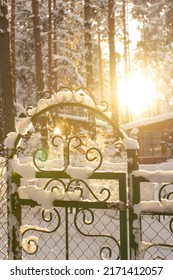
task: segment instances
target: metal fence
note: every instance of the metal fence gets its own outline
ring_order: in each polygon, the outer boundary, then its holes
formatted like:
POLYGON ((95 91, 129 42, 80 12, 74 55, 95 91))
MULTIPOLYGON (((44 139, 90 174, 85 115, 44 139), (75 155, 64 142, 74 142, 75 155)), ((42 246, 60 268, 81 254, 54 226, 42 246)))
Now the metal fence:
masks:
MULTIPOLYGON (((85 207, 81 209, 81 204, 76 208, 74 202, 63 202, 63 206, 56 207, 51 211, 46 211, 43 216, 42 207, 34 205, 22 205, 22 224, 21 231, 23 231, 23 251, 22 253, 23 259, 55 259, 59 260, 68 259, 120 259, 124 247, 120 248, 120 236, 121 232, 120 225, 120 210, 115 208, 109 209, 104 203, 96 208, 85 207), (38 243, 33 240, 32 236, 38 239, 38 243)), ((137 254, 137 258, 148 260, 154 259, 173 260, 173 213, 162 213, 151 211, 148 208, 148 211, 142 211, 138 217, 140 225, 140 240, 137 254)), ((1 160, 1 175, 0 218, 0 259, 8 259, 7 244, 8 240, 7 229, 7 214, 6 193, 5 170, 5 162, 1 160)), ((138 184, 147 183, 145 178, 138 178, 138 184)), ((150 188, 152 184, 148 182, 150 188)), ((141 200, 145 198, 141 196, 141 200)))
MULTIPOLYGON (((22 205, 22 221, 23 239, 25 243, 23 252, 22 253, 23 259, 57 259, 61 260, 66 259, 120 259, 123 248, 120 248, 120 236, 121 232, 120 225, 120 210, 115 208, 109 209, 100 204, 97 208, 90 208, 88 203, 87 208, 75 207, 74 202, 66 202, 66 204, 55 207, 55 210, 49 211, 43 215, 41 206, 22 205), (38 244, 32 239, 32 235, 38 238, 38 244), (31 242, 29 246, 28 239, 31 242)), ((137 258, 147 260, 154 259, 173 260, 173 213, 162 213, 151 211, 148 208, 148 211, 142 211, 138 216, 140 227, 139 245, 137 249, 137 258)), ((1 159, 0 194, 0 259, 8 259, 8 249, 7 218, 7 209, 5 171, 5 161, 1 159)), ((137 189, 136 180, 139 188, 144 182, 150 192, 153 185, 144 178, 135 178, 134 188, 137 189)), ((140 187, 141 191, 141 201, 145 200, 145 191, 140 187)), ((158 202, 159 200, 159 188, 158 190, 158 202)), ((169 188, 169 195, 171 192, 171 188, 169 188)), ((152 201, 153 194, 150 196, 152 201)), ((163 183, 160 187, 162 190, 163 183)))
POLYGON ((133 191, 134 195, 133 199, 134 209, 134 227, 139 230, 137 238, 136 254, 137 258, 150 260, 154 259, 173 260, 173 209, 172 205, 173 185, 172 183, 164 183, 169 180, 166 173, 162 172, 162 177, 163 183, 161 182, 161 178, 157 176, 155 172, 150 172, 150 181, 147 177, 133 176, 133 191), (138 196, 138 192, 140 192, 140 201, 138 196), (146 195, 147 191, 149 193, 146 195))
POLYGON ((156 213, 151 214, 153 215, 143 214, 140 216, 141 224, 141 232, 142 246, 140 254, 140 258, 145 259, 151 260, 154 259, 173 260, 173 233, 171 229, 170 228, 170 223, 172 222, 173 218, 173 214, 171 215, 164 215, 156 213))
POLYGON ((0 259, 4 259, 4 260, 8 258, 7 251, 7 246, 8 248, 7 242, 8 238, 7 233, 7 198, 6 179, 6 161, 4 158, 0 158, 0 259))
MULTIPOLYGON (((172 237, 173 229, 173 209, 161 212, 146 208, 136 212, 136 206, 145 201, 145 195, 152 192, 152 185, 143 192, 140 186, 144 183, 150 184, 149 180, 134 175, 138 167, 138 146, 135 140, 128 137, 109 116, 105 111, 107 106, 97 106, 94 99, 81 90, 74 91, 62 88, 52 98, 40 101, 37 109, 29 109, 27 118, 21 119, 18 123, 18 132, 12 133, 10 140, 6 141, 8 150, 8 164, 7 179, 4 173, 6 162, 1 161, 1 178, 0 185, 1 189, 0 204, 0 259, 8 259, 115 259, 173 259, 172 253, 173 243, 172 237), (114 165, 118 150, 117 143, 123 142, 127 152, 126 165, 127 172, 110 171, 108 163, 114 165), (81 119, 79 126, 59 115, 59 110, 63 108, 75 108, 80 108, 87 113, 87 120, 81 119), (62 199, 56 197, 51 203, 51 207, 45 208, 46 194, 60 191, 62 189, 64 195, 62 199), (42 202, 34 197, 36 189, 44 193, 42 202), (77 199, 72 199, 70 193, 74 194, 76 189, 80 195, 77 199), (19 194, 19 189, 23 185, 25 189, 23 198, 19 194), (61 134, 53 133, 57 127, 61 130, 61 134), (27 197, 28 186, 34 187, 27 197)), ((163 196, 169 201, 173 193, 171 188, 169 195, 165 194, 165 184, 158 190, 158 204, 163 196)))
MULTIPOLYGON (((87 182, 80 180, 80 183, 83 188, 85 199, 76 201, 60 200, 54 202, 54 209, 50 210, 44 210, 36 203, 27 199, 20 199, 20 202, 22 214, 18 213, 21 218, 21 229, 23 248, 22 257, 25 259, 111 259, 127 259, 127 220, 126 197, 126 173, 121 173, 108 172, 100 173, 94 173, 87 182), (106 186, 112 185, 112 192, 110 193, 106 186), (93 182, 99 181, 95 185, 100 189, 93 188, 93 182), (87 187, 87 192, 84 191, 87 187)), ((38 172, 40 183, 45 185, 49 184, 50 177, 54 177, 54 182, 56 176, 67 181, 67 175, 62 172, 50 173, 38 172)), ((20 177, 18 183, 20 186, 20 177)))
MULTIPOLYGON (((24 236, 26 239, 33 235, 38 238, 38 248, 36 248, 37 252, 34 254, 29 254, 23 251, 23 259, 56 259, 60 260, 69 259, 102 259, 106 258, 119 259, 120 253, 119 243, 115 241, 120 239, 120 230, 119 219, 115 220, 107 215, 107 209, 77 209, 72 207, 66 208, 57 207, 55 214, 48 226, 48 222, 42 220, 40 208, 29 208, 25 206, 23 209, 24 215, 23 222, 26 223, 31 222, 37 224, 37 226, 43 230, 41 233, 41 231, 29 230, 24 236), (44 232, 44 228, 48 229, 53 232, 44 232), (54 230, 56 227, 58 222, 60 222, 58 229, 54 230), (31 220, 28 220, 28 215, 31 220), (84 216, 85 214, 85 219, 83 222, 84 216), (57 212, 59 216, 57 218, 57 212), (66 219, 68 214, 68 220, 66 219), (94 222, 92 219, 94 216, 94 222)), ((31 247, 31 253, 34 248, 31 247)), ((110 210, 109 212, 115 212, 110 210)), ((29 249, 28 245, 26 249, 29 249)))

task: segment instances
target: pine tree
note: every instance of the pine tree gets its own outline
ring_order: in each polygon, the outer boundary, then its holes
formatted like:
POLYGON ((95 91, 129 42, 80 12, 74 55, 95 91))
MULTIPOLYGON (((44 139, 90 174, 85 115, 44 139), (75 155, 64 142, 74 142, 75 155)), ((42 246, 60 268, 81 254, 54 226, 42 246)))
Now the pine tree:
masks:
POLYGON ((84 3, 84 28, 85 46, 85 54, 86 72, 86 87, 91 90, 93 90, 93 65, 92 46, 92 42, 91 23, 91 5, 90 0, 85 0, 84 3))
POLYGON ((11 54, 12 66, 12 70, 13 86, 14 100, 16 100, 16 35, 15 24, 16 16, 15 12, 16 0, 12 0, 11 3, 11 35, 10 39, 11 47, 11 54))
MULTIPOLYGON (((9 26, 8 18, 9 18, 8 14, 8 10, 7 1, 0 1, 0 103, 1 107, 0 109, 1 125, 1 129, 0 134, 2 138, 1 140, 3 141, 8 133, 14 130, 14 97, 12 79, 12 70, 11 66, 10 49, 9 26)), ((1 153, 3 153, 3 148, 1 143, 1 153)))
POLYGON ((112 116, 113 120, 117 123, 119 123, 118 105, 117 92, 117 83, 116 66, 115 47, 114 34, 115 36, 114 30, 115 26, 114 11, 114 1, 112 0, 108 0, 108 23, 109 41, 109 56, 110 74, 110 84, 111 100, 111 104, 112 116))
POLYGON ((34 33, 34 37, 35 55, 36 75, 36 83, 37 93, 38 99, 41 98, 41 94, 43 93, 44 89, 44 81, 42 55, 42 48, 41 39, 40 28, 41 28, 40 24, 39 5, 38 1, 36 0, 32 0, 33 21, 34 33))

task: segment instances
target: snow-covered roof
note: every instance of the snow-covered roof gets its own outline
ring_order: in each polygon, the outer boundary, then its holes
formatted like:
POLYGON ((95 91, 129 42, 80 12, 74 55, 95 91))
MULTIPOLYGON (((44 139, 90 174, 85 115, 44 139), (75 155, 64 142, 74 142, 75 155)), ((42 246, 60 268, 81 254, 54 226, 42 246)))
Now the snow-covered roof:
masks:
MULTIPOLYGON (((82 116, 73 115, 67 114, 61 114, 60 112, 59 117, 62 118, 63 118, 76 121, 83 122, 88 122, 88 117, 82 116)), ((107 127, 108 125, 105 121, 97 119, 96 120, 96 126, 98 126, 107 127)))
POLYGON ((137 127, 145 126, 161 122, 168 120, 169 120, 173 119, 173 112, 169 112, 167 113, 151 117, 138 120, 125 124, 121 125, 121 128, 124 130, 130 130, 134 128, 139 128, 137 127))

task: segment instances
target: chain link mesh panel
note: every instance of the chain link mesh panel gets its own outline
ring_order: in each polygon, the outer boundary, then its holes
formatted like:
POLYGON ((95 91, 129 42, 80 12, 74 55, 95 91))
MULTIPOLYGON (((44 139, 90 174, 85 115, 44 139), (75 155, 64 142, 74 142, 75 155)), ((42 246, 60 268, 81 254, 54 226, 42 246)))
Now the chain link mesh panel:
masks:
POLYGON ((59 260, 70 259, 74 260, 79 259, 103 259, 105 258, 118 259, 120 252, 119 248, 120 232, 119 217, 111 213, 110 217, 108 212, 112 212, 116 213, 115 210, 99 209, 79 209, 68 207, 70 208, 56 208, 56 212, 51 210, 52 220, 48 223, 50 212, 47 212, 47 223, 42 217, 42 212, 41 208, 37 207, 32 208, 27 206, 22 207, 23 224, 31 225, 35 225, 35 230, 28 230, 23 236, 23 238, 28 238, 33 235, 38 238, 38 249, 36 253, 32 254, 28 254, 27 252, 23 252, 23 259, 57 259, 59 260), (57 224, 59 225, 57 229, 57 224), (52 232, 45 232, 50 231, 52 232))
POLYGON ((153 215, 149 215, 145 214, 141 215, 141 223, 142 243, 143 249, 142 251, 143 259, 149 259, 147 260, 158 259, 173 260, 173 234, 171 225, 173 221, 173 215, 170 216, 166 215, 162 215, 154 214, 153 212, 153 215))
POLYGON ((7 193, 6 189, 5 172, 6 166, 5 168, 6 162, 4 158, 0 158, 0 259, 4 259, 3 260, 7 259, 7 203, 6 199, 7 193))
POLYGON ((138 182, 140 190, 141 195, 140 200, 143 204, 144 208, 141 209, 141 212, 138 218, 140 222, 140 235, 139 255, 140 259, 145 259, 149 260, 158 259, 169 260, 173 260, 173 210, 171 206, 168 208, 163 208, 168 205, 169 201, 173 199, 173 185, 172 183, 148 182, 145 178, 141 178, 138 182), (164 199, 166 203, 164 205, 164 199))

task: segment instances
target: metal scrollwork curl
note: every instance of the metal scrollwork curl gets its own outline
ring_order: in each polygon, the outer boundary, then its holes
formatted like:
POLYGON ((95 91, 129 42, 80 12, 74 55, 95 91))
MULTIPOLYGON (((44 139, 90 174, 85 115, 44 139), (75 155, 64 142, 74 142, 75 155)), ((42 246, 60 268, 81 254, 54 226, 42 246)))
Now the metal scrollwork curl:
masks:
POLYGON ((79 182, 81 180, 72 179, 74 180, 72 180, 67 184, 66 188, 66 192, 71 191, 69 190, 73 190, 73 191, 77 190, 81 192, 80 197, 84 196, 83 195, 83 189, 79 182), (74 187, 73 184, 73 183, 75 183, 74 187))
POLYGON ((52 192, 55 188, 58 189, 59 189, 59 185, 58 187, 57 182, 61 184, 64 189, 66 188, 66 186, 63 180, 59 179, 54 179, 54 178, 50 180, 49 180, 44 187, 44 191, 45 190, 49 188, 49 184, 52 192), (52 181, 53 183, 55 180, 56 184, 55 185, 54 183, 52 187, 52 181))
POLYGON ((89 225, 93 224, 94 220, 94 214, 92 210, 90 209, 83 209, 82 213, 83 215, 83 220, 84 224, 89 225), (87 211, 88 211, 90 215, 90 219, 88 219, 85 213, 87 211))
POLYGON ((59 139, 63 142, 61 143, 64 143, 64 141, 63 137, 59 135, 55 135, 52 139, 52 145, 55 147, 59 147, 59 144, 56 143, 56 140, 59 139))
POLYGON ((78 136, 73 136, 69 138, 68 145, 69 150, 70 148, 71 143, 75 138, 78 142, 74 147, 75 149, 83 145, 82 139, 78 136))
POLYGON ((29 236, 29 237, 23 239, 22 242, 22 247, 24 251, 28 254, 33 255, 37 253, 39 247, 38 246, 38 242, 37 244, 38 240, 33 236, 29 236))
MULTIPOLYGON (((159 243, 152 243, 154 244, 150 244, 146 246, 145 247, 142 251, 143 257, 144 259, 144 255, 148 253, 152 257, 152 253, 149 252, 150 249, 155 248, 158 250, 159 254, 161 254, 161 248, 164 248, 162 249, 166 248, 170 249, 172 252, 173 248, 173 245, 169 244, 159 243)), ((166 259, 162 257, 164 256, 162 255, 161 257, 160 255, 152 258, 154 260, 159 259, 166 259)))
POLYGON ((101 111, 104 112, 108 111, 109 107, 109 103, 105 100, 101 102, 101 104, 103 107, 101 111))
MULTIPOLYGON (((88 208, 82 208, 78 210, 74 218, 74 224, 78 232, 82 235, 86 237, 100 238, 104 238, 112 240, 115 242, 116 247, 118 247, 118 251, 120 252, 120 245, 118 241, 110 234, 93 234, 86 232, 85 232, 81 230, 85 227, 81 227, 79 228, 77 220, 79 215, 82 214, 83 218, 82 219, 83 223, 87 226, 89 226, 93 224, 95 220, 95 218, 94 214, 92 210, 88 208), (89 218, 87 218, 86 212, 90 213, 89 214, 89 218)), ((100 248, 100 257, 101 259, 105 258, 104 255, 104 251, 105 249, 108 250, 109 256, 110 259, 112 257, 112 253, 113 249, 108 246, 104 246, 100 248)), ((119 255, 121 254, 118 254, 117 259, 119 259, 119 255)))
POLYGON ((62 86, 58 88, 57 93, 61 91, 68 91, 72 93, 73 93, 73 91, 70 87, 66 86, 62 86))
POLYGON ((90 194, 98 201, 106 201, 110 198, 111 194, 110 190, 107 188, 103 188, 100 192, 100 194, 107 193, 106 197, 103 199, 102 200, 97 197, 96 195, 84 180, 80 179, 76 180, 77 179, 74 179, 70 181, 67 186, 67 191, 71 188, 72 184, 77 182, 77 184, 74 189, 79 189, 81 190, 81 194, 85 193, 84 192, 83 186, 84 188, 85 186, 87 190, 88 189, 90 194))
MULTIPOLYGON (((42 228, 34 225, 29 226, 28 225, 26 229, 22 230, 22 236, 23 238, 22 243, 22 247, 24 251, 28 254, 32 255, 36 253, 37 253, 39 247, 38 245, 38 241, 37 237, 31 235, 26 238, 24 238, 24 235, 29 231, 33 231, 45 233, 52 233, 56 231, 59 227, 61 223, 61 218, 59 213, 55 208, 51 210, 52 211, 54 210, 57 217, 56 222, 57 220, 57 225, 51 230, 50 230, 47 228, 42 228)), ((53 220, 53 216, 52 212, 50 212, 50 210, 47 210, 47 211, 43 209, 42 212, 42 217, 43 221, 51 223, 53 220), (47 219, 47 215, 49 211, 49 217, 47 219)))
POLYGON ((103 158, 102 154, 99 149, 95 148, 91 148, 87 150, 86 155, 86 159, 89 161, 96 161, 94 160, 98 159, 98 156, 95 156, 91 158, 91 155, 89 154, 93 154, 91 152, 95 151, 99 154, 99 162, 97 166, 93 171, 95 171, 99 169, 102 164, 103 160, 103 158))
POLYGON ((163 198, 168 199, 170 199, 170 196, 173 195, 173 181, 172 183, 164 184, 160 189, 158 195, 159 200, 161 203, 163 198), (172 184, 172 191, 168 190, 168 193, 166 190, 167 187, 171 186, 172 184))
POLYGON ((173 219, 172 217, 169 223, 169 228, 172 233, 173 233, 173 219))
POLYGON ((32 112, 34 108, 32 106, 28 106, 26 109, 26 114, 28 117, 32 117, 32 114, 30 114, 31 110, 32 112))
POLYGON ((33 161, 36 168, 40 171, 44 171, 44 169, 43 169, 38 166, 37 161, 44 162, 46 162, 48 158, 48 154, 46 150, 44 149, 39 149, 34 153, 33 157, 33 161))
POLYGON ((100 259, 103 260, 111 259, 112 255, 112 251, 110 247, 102 247, 100 251, 100 259), (107 255, 108 254, 108 258, 105 257, 105 255, 107 255), (107 254, 106 252, 107 250, 108 252, 107 254))
POLYGON ((107 192, 107 197, 102 201, 106 201, 110 198, 111 194, 110 190, 107 188, 103 188, 100 192, 101 195, 103 192, 107 192))

